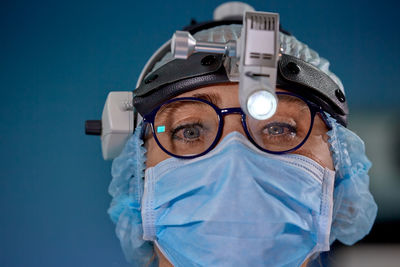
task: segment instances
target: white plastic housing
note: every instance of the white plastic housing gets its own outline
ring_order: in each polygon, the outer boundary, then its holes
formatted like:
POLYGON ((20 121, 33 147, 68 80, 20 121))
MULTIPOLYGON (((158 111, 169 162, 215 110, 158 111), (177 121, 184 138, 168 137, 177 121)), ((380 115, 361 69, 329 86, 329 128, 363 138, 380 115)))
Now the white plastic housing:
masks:
POLYGON ((106 160, 111 160, 119 155, 128 139, 133 134, 134 128, 134 121, 133 109, 128 107, 132 100, 132 92, 109 92, 102 114, 102 133, 101 137, 103 158, 106 160))
POLYGON ((218 6, 214 11, 213 16, 214 20, 222 20, 228 18, 239 16, 242 16, 244 12, 249 11, 255 11, 255 9, 251 6, 245 3, 236 1, 234 1, 230 2, 224 3, 218 6))
POLYGON ((243 20, 243 24, 241 36, 240 53, 240 61, 239 70, 240 74, 239 83, 239 101, 242 109, 247 115, 251 115, 248 109, 248 102, 251 95, 259 91, 266 91, 272 94, 276 101, 275 91, 277 71, 277 64, 279 57, 279 16, 277 13, 257 12, 246 12, 243 20))

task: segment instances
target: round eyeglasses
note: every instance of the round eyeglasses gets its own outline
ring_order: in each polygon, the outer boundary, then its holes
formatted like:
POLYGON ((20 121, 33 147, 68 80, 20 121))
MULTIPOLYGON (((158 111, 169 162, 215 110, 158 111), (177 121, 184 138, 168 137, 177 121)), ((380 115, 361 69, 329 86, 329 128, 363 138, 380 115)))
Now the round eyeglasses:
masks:
POLYGON ((277 92, 278 104, 276 112, 271 118, 264 120, 256 120, 247 115, 238 107, 220 109, 213 103, 205 99, 192 97, 175 98, 165 102, 143 118, 145 123, 150 123, 153 135, 157 143, 162 150, 173 157, 190 159, 204 155, 216 146, 221 136, 224 122, 223 117, 229 114, 240 114, 243 128, 250 141, 261 150, 268 153, 279 154, 291 152, 302 146, 306 141, 312 130, 315 114, 319 111, 326 122, 324 115, 320 107, 295 94, 286 92, 277 92))

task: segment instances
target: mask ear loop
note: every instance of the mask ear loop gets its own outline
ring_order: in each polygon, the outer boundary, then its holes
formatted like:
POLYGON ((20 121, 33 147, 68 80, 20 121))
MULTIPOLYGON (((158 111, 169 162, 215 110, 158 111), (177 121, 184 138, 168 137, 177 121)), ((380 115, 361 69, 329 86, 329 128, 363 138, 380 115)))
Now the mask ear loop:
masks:
POLYGON ((139 134, 139 138, 144 141, 147 140, 147 137, 150 133, 151 127, 149 127, 150 125, 150 123, 141 121, 140 124, 141 128, 141 132, 139 134))
POLYGON ((322 109, 320 106, 319 109, 317 112, 319 116, 323 121, 328 128, 329 131, 332 130, 333 127, 329 119, 328 118, 328 117, 322 109))

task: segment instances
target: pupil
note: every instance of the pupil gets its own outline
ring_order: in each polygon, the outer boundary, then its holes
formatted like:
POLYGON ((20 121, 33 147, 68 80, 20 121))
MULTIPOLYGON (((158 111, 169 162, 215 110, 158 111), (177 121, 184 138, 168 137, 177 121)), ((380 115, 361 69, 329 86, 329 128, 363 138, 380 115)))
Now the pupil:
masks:
POLYGON ((269 129, 269 133, 275 135, 284 133, 283 132, 283 128, 279 126, 271 126, 269 129))
POLYGON ((184 131, 184 137, 190 139, 197 138, 199 135, 199 130, 195 128, 189 128, 184 131))

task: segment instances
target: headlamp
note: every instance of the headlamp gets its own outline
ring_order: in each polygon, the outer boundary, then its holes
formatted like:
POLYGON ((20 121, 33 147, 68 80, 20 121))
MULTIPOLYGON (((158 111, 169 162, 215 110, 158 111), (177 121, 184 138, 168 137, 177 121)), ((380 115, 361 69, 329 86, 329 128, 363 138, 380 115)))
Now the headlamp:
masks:
POLYGON ((247 109, 250 115, 254 118, 258 120, 264 120, 269 118, 273 116, 273 115, 276 111, 277 107, 277 101, 275 96, 268 91, 264 90, 260 90, 250 95, 247 101, 247 109))
MULTIPOLYGON (((173 36, 171 44, 171 50, 175 58, 186 59, 196 52, 202 52, 218 54, 223 54, 229 62, 235 64, 239 63, 239 100, 242 110, 248 115, 259 120, 264 120, 270 118, 275 113, 277 105, 277 99, 275 95, 277 68, 279 56, 279 15, 275 13, 259 12, 246 12, 244 17, 241 37, 236 41, 229 41, 225 43, 201 42, 197 42, 189 32, 177 31, 173 36)), ((229 77, 238 77, 230 72, 229 77)), ((233 70, 238 68, 229 68, 233 70)))
MULTIPOLYGON (((86 134, 101 135, 102 150, 104 159, 114 159, 121 151, 127 139, 132 135, 137 123, 141 121, 140 117, 147 114, 166 100, 177 96, 183 93, 209 85, 239 82, 239 100, 242 110, 248 115, 258 120, 264 120, 272 116, 277 108, 277 100, 274 89, 278 87, 300 95, 319 105, 342 125, 346 125, 348 109, 346 99, 340 86, 326 73, 309 62, 305 61, 294 55, 289 50, 285 38, 290 38, 292 43, 288 46, 297 47, 302 44, 281 29, 283 36, 279 36, 279 14, 260 12, 255 12, 251 7, 236 2, 224 4, 216 9, 213 21, 192 24, 184 29, 188 32, 177 32, 174 38, 161 46, 147 62, 140 75, 136 88, 133 92, 110 92, 104 107, 102 120, 86 121, 86 134), (231 25, 235 30, 232 38, 241 35, 237 40, 231 40, 223 39, 225 43, 206 42, 200 40, 210 40, 214 39, 201 35, 201 31, 231 25), (171 60, 156 68, 156 64, 169 55, 172 42, 172 51, 176 58, 188 60, 171 60), (198 41, 189 34, 195 34, 199 36, 198 41), (279 44, 279 37, 283 38, 282 48, 279 44), (241 28, 233 27, 242 24, 241 28)), ((230 35, 224 34, 225 38, 230 35)))

